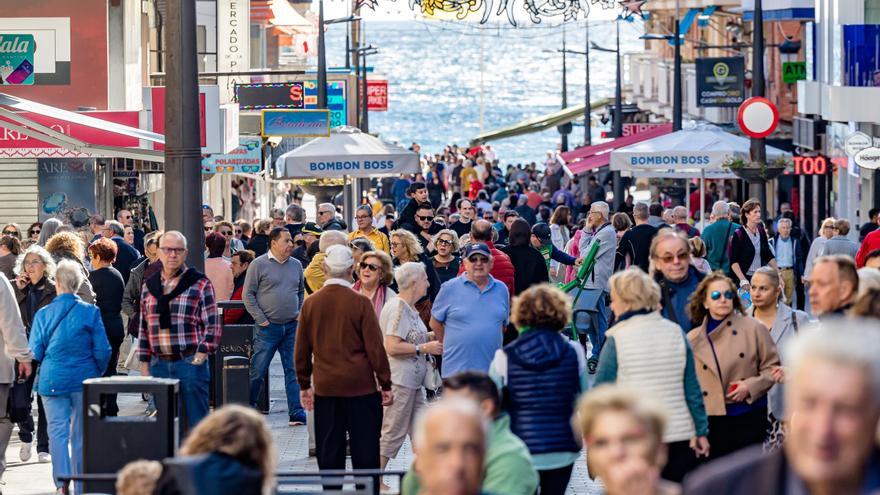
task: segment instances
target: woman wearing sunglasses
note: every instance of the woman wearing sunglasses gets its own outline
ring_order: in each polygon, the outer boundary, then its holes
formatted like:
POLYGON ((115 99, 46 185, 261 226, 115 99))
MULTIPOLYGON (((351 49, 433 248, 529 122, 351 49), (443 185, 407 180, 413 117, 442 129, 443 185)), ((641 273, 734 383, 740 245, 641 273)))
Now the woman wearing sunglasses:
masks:
POLYGON ((372 302, 377 318, 381 315, 382 310, 386 303, 397 296, 394 290, 389 288, 393 278, 391 257, 382 250, 364 252, 356 268, 358 279, 351 288, 367 298, 372 302))
POLYGON ((459 251, 459 237, 455 230, 449 229, 443 229, 434 235, 433 242, 436 248, 437 252, 431 259, 441 285, 447 281, 458 276, 461 261, 458 255, 459 251))
POLYGON ((42 227, 42 222, 35 222, 29 226, 27 233, 28 239, 34 242, 38 241, 41 233, 42 227))
POLYGON ((763 443, 769 426, 767 392, 774 383, 773 371, 780 363, 776 347, 766 327, 758 321, 745 315, 733 281, 719 272, 713 272, 703 279, 690 299, 689 311, 691 320, 703 322, 688 333, 688 339, 693 351, 697 374, 709 423, 710 459, 718 458, 750 445, 763 443))
POLYGON ((2 236, 11 236, 21 240, 21 233, 19 227, 14 223, 8 223, 3 227, 2 232, 2 236))

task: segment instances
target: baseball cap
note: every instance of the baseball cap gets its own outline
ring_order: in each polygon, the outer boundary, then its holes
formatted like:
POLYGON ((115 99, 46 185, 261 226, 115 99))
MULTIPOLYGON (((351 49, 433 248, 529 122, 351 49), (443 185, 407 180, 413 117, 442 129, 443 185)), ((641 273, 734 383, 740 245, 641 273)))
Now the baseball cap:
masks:
POLYGON ((476 254, 480 254, 491 258, 492 256, 491 252, 489 248, 486 244, 482 243, 474 243, 467 246, 464 251, 464 259, 469 259, 472 255, 476 254))
POLYGON ((329 268, 334 271, 340 271, 351 267, 354 263, 351 249, 346 246, 338 245, 334 245, 327 250, 324 262, 327 266, 329 268))
POLYGON ((546 241, 551 239, 551 233, 550 226, 545 223, 537 223, 532 227, 531 232, 534 235, 541 241, 546 241))
POLYGON ((305 234, 312 234, 317 236, 321 235, 323 231, 320 226, 313 222, 307 222, 302 226, 301 232, 305 234))

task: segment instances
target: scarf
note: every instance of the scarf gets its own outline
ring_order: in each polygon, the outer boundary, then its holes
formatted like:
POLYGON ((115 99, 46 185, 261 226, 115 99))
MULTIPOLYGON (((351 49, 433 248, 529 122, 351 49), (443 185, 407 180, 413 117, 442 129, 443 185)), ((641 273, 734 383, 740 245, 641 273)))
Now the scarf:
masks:
POLYGON ((149 291, 157 301, 156 305, 159 313, 159 324, 161 329, 169 329, 171 326, 170 302, 204 277, 199 271, 193 268, 189 268, 181 275, 180 269, 172 278, 179 276, 181 277, 174 289, 169 294, 164 294, 161 272, 156 273, 146 281, 146 286, 149 291))
MULTIPOLYGON (((384 284, 380 284, 376 289, 371 299, 377 318, 381 313, 385 303, 386 290, 387 288, 384 284)), ((353 290, 359 293, 361 289, 362 285, 361 281, 356 281, 352 287, 353 290)))

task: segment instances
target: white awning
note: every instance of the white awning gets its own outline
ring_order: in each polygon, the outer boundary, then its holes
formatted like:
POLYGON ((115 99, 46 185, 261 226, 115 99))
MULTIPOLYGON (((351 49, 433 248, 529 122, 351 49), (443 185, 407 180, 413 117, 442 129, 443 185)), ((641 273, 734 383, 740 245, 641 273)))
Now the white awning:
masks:
POLYGON ((339 178, 347 175, 353 177, 378 177, 391 175, 419 173, 420 169, 418 154, 364 133, 356 128, 342 126, 332 129, 330 137, 317 138, 277 158, 275 164, 276 177, 286 179, 325 178, 339 178))

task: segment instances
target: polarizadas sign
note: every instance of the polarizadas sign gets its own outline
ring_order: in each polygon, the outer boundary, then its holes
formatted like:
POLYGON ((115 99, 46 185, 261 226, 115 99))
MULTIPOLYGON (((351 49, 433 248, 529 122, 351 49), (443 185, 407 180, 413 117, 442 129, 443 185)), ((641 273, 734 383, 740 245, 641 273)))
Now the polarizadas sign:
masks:
POLYGON ((0 79, 4 85, 34 85, 34 56, 36 47, 33 35, 23 34, 0 34, 0 79))
POLYGON ((263 162, 262 151, 262 140, 258 137, 241 137, 239 141, 240 145, 229 153, 223 154, 212 154, 202 159, 202 173, 257 173, 261 171, 263 162))
POLYGON ((329 110, 262 110, 261 115, 261 136, 294 137, 329 137, 331 116, 329 110))

